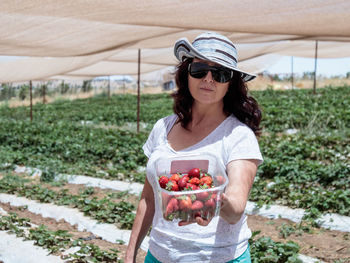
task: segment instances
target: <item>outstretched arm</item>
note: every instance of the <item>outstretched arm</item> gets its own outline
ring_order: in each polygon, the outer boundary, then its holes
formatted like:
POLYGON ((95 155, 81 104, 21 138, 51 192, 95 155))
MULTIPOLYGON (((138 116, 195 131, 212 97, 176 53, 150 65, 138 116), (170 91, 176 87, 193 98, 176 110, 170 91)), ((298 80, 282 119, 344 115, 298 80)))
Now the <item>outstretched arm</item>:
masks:
POLYGON ((251 187, 252 187, 257 170, 258 164, 258 160, 251 159, 247 160, 235 160, 230 162, 227 166, 227 171, 229 182, 226 188, 225 192, 222 196, 222 204, 220 214, 221 217, 230 224, 234 224, 238 222, 244 212, 248 198, 251 187))

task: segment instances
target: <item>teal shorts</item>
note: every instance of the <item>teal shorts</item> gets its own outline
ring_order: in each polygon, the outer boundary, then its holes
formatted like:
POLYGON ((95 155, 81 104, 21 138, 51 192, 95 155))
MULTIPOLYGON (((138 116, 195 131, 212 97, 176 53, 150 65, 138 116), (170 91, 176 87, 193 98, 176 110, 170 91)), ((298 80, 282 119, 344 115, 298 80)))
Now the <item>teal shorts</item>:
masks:
MULTIPOLYGON (((250 253, 250 249, 248 244, 248 247, 242 255, 235 259, 227 262, 225 263, 251 263, 250 253)), ((150 252, 149 249, 145 258, 145 263, 162 263, 154 257, 150 252)))

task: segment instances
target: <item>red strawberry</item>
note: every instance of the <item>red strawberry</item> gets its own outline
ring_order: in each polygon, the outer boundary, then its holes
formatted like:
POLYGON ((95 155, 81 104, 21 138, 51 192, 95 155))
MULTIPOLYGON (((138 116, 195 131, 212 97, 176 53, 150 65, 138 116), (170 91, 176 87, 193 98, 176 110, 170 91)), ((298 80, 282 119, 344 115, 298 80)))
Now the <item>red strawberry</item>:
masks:
POLYGON ((202 209, 204 205, 202 204, 204 203, 198 200, 197 200, 195 201, 194 201, 191 207, 192 210, 198 210, 202 209))
POLYGON ((174 174, 173 173, 169 180, 172 180, 178 182, 180 179, 180 175, 177 173, 174 174))
POLYGON ((221 185, 225 183, 226 179, 221 175, 217 176, 216 175, 216 180, 219 186, 220 185, 221 185))
POLYGON ((205 201, 204 205, 206 205, 204 206, 208 208, 211 209, 215 208, 216 204, 213 198, 208 199, 210 200, 205 201))
POLYGON ((192 205, 192 201, 190 197, 188 196, 181 196, 179 202, 179 208, 182 210, 186 211, 191 209, 192 205))
POLYGON ((191 178, 193 177, 200 178, 200 169, 198 168, 195 168, 191 169, 188 173, 188 174, 191 178))
POLYGON ((178 182, 178 185, 181 190, 185 188, 188 181, 189 181, 189 178, 186 174, 186 176, 184 176, 181 178, 180 179, 178 182))
POLYGON ((200 179, 196 177, 194 177, 190 179, 189 182, 190 183, 195 185, 199 185, 200 181, 200 179))
POLYGON ((211 187, 213 181, 211 177, 209 176, 205 176, 201 178, 200 181, 200 185, 204 185, 205 184, 209 187, 211 187))
POLYGON ((169 180, 168 177, 164 176, 160 176, 162 177, 159 177, 159 181, 160 187, 165 189, 167 184, 169 180))
POLYGON ((179 208, 178 204, 178 200, 175 198, 171 198, 168 203, 166 209, 165 216, 167 216, 172 213, 178 210, 179 208))
POLYGON ((201 193, 197 193, 196 196, 198 200, 207 200, 209 197, 209 192, 199 192, 201 193))
POLYGON ((168 194, 164 192, 161 192, 161 195, 163 204, 167 204, 170 199, 171 199, 171 195, 168 194))
POLYGON ((190 183, 187 183, 185 189, 186 190, 197 190, 200 188, 198 186, 190 183))
POLYGON ((166 188, 166 190, 173 191, 179 191, 179 187, 176 181, 171 180, 167 183, 166 188))

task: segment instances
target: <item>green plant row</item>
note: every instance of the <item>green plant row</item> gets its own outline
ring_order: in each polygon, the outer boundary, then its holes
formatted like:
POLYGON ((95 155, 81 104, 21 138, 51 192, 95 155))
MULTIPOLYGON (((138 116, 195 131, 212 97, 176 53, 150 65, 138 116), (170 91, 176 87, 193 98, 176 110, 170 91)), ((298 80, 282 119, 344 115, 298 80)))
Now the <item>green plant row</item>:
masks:
POLYGON ((0 192, 21 196, 44 203, 51 203, 73 207, 78 209, 86 215, 91 217, 100 222, 109 223, 116 223, 119 228, 124 229, 131 229, 132 227, 135 216, 134 212, 136 207, 132 204, 123 200, 117 203, 110 200, 111 198, 107 196, 100 199, 94 197, 92 198, 88 197, 86 193, 80 193, 77 195, 68 194, 68 189, 62 189, 59 191, 54 191, 44 187, 40 184, 30 184, 30 180, 13 175, 7 174, 0 181, 0 192))
MULTIPOLYGON (((142 182, 145 174, 140 174, 137 169, 146 165, 146 158, 141 148, 147 137, 147 133, 143 132, 138 134, 128 131, 105 129, 95 129, 64 123, 50 124, 44 126, 34 123, 9 121, 0 126, 0 162, 31 166, 43 169, 53 167, 55 173, 84 174, 98 177, 100 171, 107 173, 112 178, 118 178, 118 174, 123 174, 129 180, 142 182)), ((261 173, 266 178, 271 178, 277 176, 286 176, 297 177, 301 180, 308 181, 317 181, 324 185, 332 184, 347 185, 337 180, 348 180, 350 161, 350 129, 340 132, 335 131, 326 133, 310 134, 301 133, 293 135, 278 135, 274 133, 263 135, 260 139, 261 148, 265 161, 261 169, 261 173)))
POLYGON ((81 174, 97 176, 101 170, 105 172, 99 176, 103 176, 106 172, 110 177, 115 178, 121 173, 128 179, 132 181, 139 181, 144 180, 137 170, 139 166, 144 166, 146 162, 146 157, 143 153, 142 146, 147 137, 147 133, 143 132, 138 134, 129 131, 97 128, 93 129, 88 127, 72 124, 68 122, 58 122, 54 124, 48 124, 24 121, 15 121, 3 121, 0 127, 0 163, 7 163, 30 166, 43 169, 50 168, 54 168, 55 173, 81 174))
POLYGON ((349 86, 335 87, 330 86, 316 90, 318 94, 313 94, 312 90, 296 90, 278 91, 274 90, 256 91, 252 93, 262 107, 263 116, 262 125, 265 131, 281 132, 293 128, 304 130, 316 131, 325 130, 342 130, 350 128, 350 108, 347 106, 350 105, 350 97, 349 86))
POLYGON ((93 244, 87 244, 81 239, 72 239, 72 235, 65 230, 50 231, 44 224, 33 228, 30 223, 30 219, 26 218, 21 218, 15 213, 11 213, 7 216, 0 216, 0 230, 7 231, 16 234, 17 237, 21 237, 25 240, 33 240, 35 245, 40 246, 48 250, 51 254, 64 251, 72 247, 80 246, 80 248, 77 252, 69 254, 63 258, 69 262, 83 263, 92 262, 123 262, 118 256, 119 251, 115 249, 112 249, 108 251, 102 250, 97 246, 93 244), (30 229, 25 232, 24 228, 30 229))
MULTIPOLYGON (((291 128, 321 130, 341 129, 350 128, 350 94, 348 85, 341 87, 329 87, 318 89, 316 95, 312 94, 312 90, 299 90, 277 91, 269 90, 252 92, 261 106, 263 114, 262 125, 265 131, 281 132, 291 128)), ((68 100, 62 100, 46 105, 38 104, 33 107, 34 117, 34 121, 48 123, 57 123, 58 120, 72 123, 73 122, 90 121, 96 124, 102 123, 106 125, 122 125, 127 122, 136 122, 137 116, 137 96, 128 94, 113 95, 109 100, 106 96, 98 96, 87 99, 80 99, 72 101, 68 100)), ((160 118, 172 113, 172 107, 173 101, 169 94, 145 94, 141 96, 140 115, 140 121, 151 124, 149 128, 160 118)), ((23 107, 11 108, 4 106, 0 108, 0 116, 6 119, 25 120, 29 120, 29 111, 28 107, 23 107)))
POLYGON ((325 189, 324 187, 315 185, 311 182, 302 184, 290 182, 287 178, 279 177, 281 178, 275 178, 274 184, 268 187, 268 181, 259 179, 255 181, 248 200, 255 201, 260 207, 264 204, 278 204, 288 206, 292 208, 303 208, 308 212, 318 216, 325 213, 336 213, 347 216, 350 216, 350 190, 337 190, 325 189))
MULTIPOLYGON (((78 99, 73 101, 69 100, 60 100, 50 104, 36 104, 33 108, 33 115, 34 121, 49 123, 56 123, 58 120, 71 123, 79 123, 88 121, 96 124, 115 125, 120 126, 128 122, 136 122, 137 116, 137 96, 128 94, 113 95, 109 100, 106 96, 100 95, 92 98, 84 99, 78 99)), ((147 123, 155 123, 156 120, 166 115, 171 114, 172 110, 172 100, 168 94, 158 94, 156 95, 142 95, 141 100, 140 111, 141 121, 147 123)), ((0 115, 9 119, 21 120, 24 121, 29 119, 28 111, 28 107, 23 107, 11 108, 4 106, 0 108, 0 115)))
POLYGON ((260 176, 267 179, 270 178, 281 177, 286 178, 295 183, 303 183, 312 182, 333 189, 346 189, 346 185, 350 183, 349 179, 350 169, 350 129, 342 132, 332 131, 334 132, 319 134, 308 134, 302 133, 291 135, 281 135, 271 134, 267 136, 265 135, 260 138, 260 147, 265 160, 259 171, 260 176))

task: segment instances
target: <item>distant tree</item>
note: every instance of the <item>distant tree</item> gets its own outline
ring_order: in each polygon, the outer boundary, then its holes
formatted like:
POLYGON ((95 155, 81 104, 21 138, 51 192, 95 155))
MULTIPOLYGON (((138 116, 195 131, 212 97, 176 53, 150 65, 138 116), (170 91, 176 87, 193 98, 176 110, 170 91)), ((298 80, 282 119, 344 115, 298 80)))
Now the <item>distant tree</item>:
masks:
POLYGON ((69 86, 66 82, 65 84, 63 80, 60 85, 60 93, 63 94, 67 93, 70 87, 69 86))
POLYGON ((314 72, 303 72, 303 74, 302 78, 305 79, 313 79, 314 77, 314 72))
POLYGON ((91 80, 85 80, 84 82, 83 80, 82 90, 83 92, 87 92, 92 90, 91 80))
POLYGON ((0 88, 0 100, 7 100, 11 99, 11 98, 16 96, 15 89, 10 85, 3 83, 0 88))
POLYGON ((281 79, 279 75, 280 74, 273 74, 272 76, 272 80, 277 81, 281 81, 281 79))
POLYGON ((21 85, 19 91, 19 97, 21 100, 25 100, 29 93, 29 86, 27 85, 21 85))

